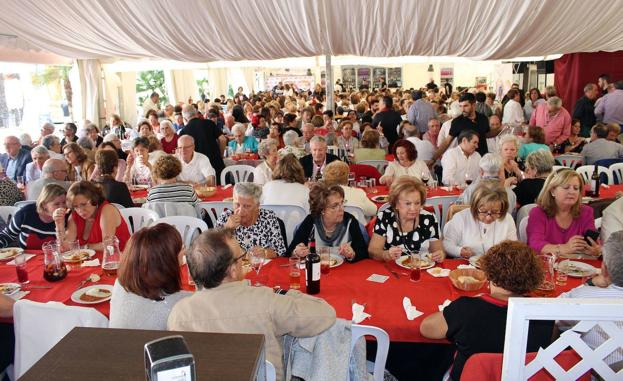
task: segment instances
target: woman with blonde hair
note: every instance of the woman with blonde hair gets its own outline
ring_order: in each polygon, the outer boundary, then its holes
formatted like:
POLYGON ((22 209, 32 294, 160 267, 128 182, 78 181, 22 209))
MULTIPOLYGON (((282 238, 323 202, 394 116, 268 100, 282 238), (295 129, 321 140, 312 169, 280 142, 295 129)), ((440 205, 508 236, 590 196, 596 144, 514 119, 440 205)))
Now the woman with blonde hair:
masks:
POLYGON ((94 169, 94 164, 88 157, 84 150, 76 143, 68 143, 63 148, 65 159, 68 164, 68 181, 76 181, 87 180, 91 178, 91 175, 94 169))
POLYGON ((582 196, 584 189, 584 181, 581 175, 571 169, 565 168, 552 173, 546 180, 537 200, 538 206, 530 210, 527 228, 528 245, 538 252, 551 253, 556 255, 581 253, 597 257, 601 251, 599 243, 588 237, 586 241, 584 237, 587 231, 595 231, 594 216, 592 208, 582 204, 582 196))
POLYGON ((278 160, 272 174, 272 180, 264 184, 261 199, 261 204, 286 205, 297 205, 302 207, 305 211, 309 210, 308 198, 309 190, 305 185, 305 176, 303 168, 298 159, 293 154, 289 154, 278 160))
POLYGON ((516 179, 515 183, 521 181, 523 178, 523 173, 517 161, 517 157, 520 146, 519 140, 513 135, 505 135, 498 141, 499 152, 504 162, 504 175, 506 179, 512 178, 516 179))

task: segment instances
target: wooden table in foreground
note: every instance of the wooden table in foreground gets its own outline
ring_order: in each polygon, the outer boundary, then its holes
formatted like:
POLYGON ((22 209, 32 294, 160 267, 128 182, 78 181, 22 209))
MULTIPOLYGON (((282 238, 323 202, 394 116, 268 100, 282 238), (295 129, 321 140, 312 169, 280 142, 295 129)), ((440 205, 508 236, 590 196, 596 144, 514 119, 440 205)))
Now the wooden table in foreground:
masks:
POLYGON ((137 380, 144 381, 146 377, 144 363, 144 344, 158 338, 174 335, 182 335, 195 359, 197 380, 209 380, 230 381, 255 380, 260 364, 265 361, 263 335, 247 334, 232 334, 115 329, 91 328, 76 327, 72 330, 54 347, 20 378, 21 381, 36 380, 88 380, 92 381, 103 380, 137 380))

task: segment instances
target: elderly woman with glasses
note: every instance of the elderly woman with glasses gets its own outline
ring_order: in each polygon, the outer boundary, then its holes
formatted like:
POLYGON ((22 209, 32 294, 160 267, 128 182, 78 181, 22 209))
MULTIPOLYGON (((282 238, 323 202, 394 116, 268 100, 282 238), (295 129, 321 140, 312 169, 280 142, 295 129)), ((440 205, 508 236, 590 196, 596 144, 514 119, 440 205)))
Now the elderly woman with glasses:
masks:
POLYGON ((33 148, 30 153, 31 154, 32 162, 27 164, 25 171, 26 179, 26 183, 29 183, 38 179, 41 177, 43 165, 50 156, 48 149, 44 145, 40 145, 33 148))
POLYGON ((228 147, 232 149, 234 153, 253 152, 257 152, 258 148, 258 143, 256 139, 252 136, 245 136, 246 128, 244 124, 240 123, 236 123, 232 128, 234 139, 228 143, 228 147))
POLYGON ((390 189, 389 200, 390 207, 379 213, 374 228, 374 233, 370 240, 369 251, 372 258, 381 261, 394 261, 405 253, 422 250, 428 243, 428 251, 434 261, 441 262, 445 257, 439 237, 439 228, 435 216, 422 208, 426 198, 426 187, 422 182, 415 178, 403 175, 394 181, 390 189))
POLYGON ((338 253, 348 261, 360 260, 368 257, 368 252, 360 226, 356 218, 344 210, 344 190, 338 185, 327 186, 323 183, 315 183, 309 193, 310 214, 304 219, 296 232, 287 252, 296 257, 305 257, 309 252, 309 238, 313 235, 317 247, 338 247, 338 253))
POLYGON ((262 185, 271 180, 273 176, 273 171, 277 164, 279 158, 278 149, 278 141, 270 138, 262 141, 259 146, 258 155, 265 160, 253 170, 253 182, 257 184, 262 185))
POLYGON ((469 208, 456 213, 444 227, 443 246, 448 255, 454 257, 468 258, 474 255, 478 256, 482 255, 491 247, 505 240, 517 240, 516 226, 512 217, 509 213, 509 203, 506 191, 500 184, 492 182, 482 182, 471 196, 469 208))
POLYGON ((564 255, 581 253, 596 257, 600 255, 601 249, 599 243, 589 237, 583 238, 588 231, 595 231, 594 217, 592 208, 582 204, 582 195, 584 188, 584 181, 581 175, 571 169, 565 168, 552 173, 546 180, 537 200, 538 206, 532 209, 529 214, 527 228, 528 245, 538 252, 551 253, 558 255, 564 255))
POLYGON ((225 210, 216 222, 216 227, 223 227, 233 229, 235 237, 244 251, 260 249, 265 250, 265 258, 273 258, 279 256, 284 256, 286 252, 285 236, 280 226, 279 220, 273 211, 260 208, 260 201, 262 193, 262 187, 253 183, 244 182, 235 184, 233 194, 233 210, 225 210))

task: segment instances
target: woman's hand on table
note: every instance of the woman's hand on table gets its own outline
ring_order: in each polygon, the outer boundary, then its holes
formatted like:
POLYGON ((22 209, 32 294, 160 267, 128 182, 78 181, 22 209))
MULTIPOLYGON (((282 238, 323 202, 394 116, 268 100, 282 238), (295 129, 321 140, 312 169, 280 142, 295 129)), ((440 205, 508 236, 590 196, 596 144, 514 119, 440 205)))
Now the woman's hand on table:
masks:
POLYGON ((475 255, 471 248, 467 247, 462 247, 460 251, 460 256, 463 258, 467 259, 475 255))
POLYGON ((349 242, 342 244, 339 248, 339 254, 341 255, 348 260, 352 260, 355 256, 355 253, 351 246, 349 242))
POLYGON ((403 251, 402 247, 396 246, 391 246, 385 253, 384 257, 385 261, 394 261, 400 257, 402 255, 403 251))
POLYGON ((438 263, 442 262, 445 258, 445 254, 442 250, 438 250, 431 253, 430 254, 431 259, 437 263, 438 263))
POLYGON ((594 240, 590 237, 586 238, 589 240, 590 244, 588 244, 584 241, 585 246, 584 251, 584 253, 591 256, 598 257, 601 255, 601 247, 599 243, 594 240))
POLYGON ((560 253, 565 254, 572 254, 580 252, 585 252, 588 246, 585 241, 583 237, 579 235, 576 235, 571 237, 567 243, 563 245, 560 245, 560 253))
POLYGON ((239 225, 240 227, 240 222, 241 220, 240 215, 236 214, 232 214, 227 220, 225 224, 225 227, 229 229, 236 229, 239 225))
POLYGON ((295 248, 291 254, 297 257, 302 258, 308 255, 309 253, 309 249, 305 244, 301 243, 299 243, 295 248))

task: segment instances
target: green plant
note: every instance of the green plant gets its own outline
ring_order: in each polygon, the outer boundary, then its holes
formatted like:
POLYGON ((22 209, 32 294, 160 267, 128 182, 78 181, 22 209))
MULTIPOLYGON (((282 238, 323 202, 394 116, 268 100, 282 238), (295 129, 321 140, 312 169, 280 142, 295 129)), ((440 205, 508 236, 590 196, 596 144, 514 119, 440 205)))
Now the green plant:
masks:
POLYGON ((47 65, 42 72, 35 73, 32 77, 32 82, 34 86, 40 87, 52 84, 59 83, 63 85, 65 98, 70 110, 72 109, 72 104, 73 92, 69 78, 69 71, 71 70, 71 66, 59 65, 47 65))
POLYGON ((197 88, 198 95, 200 96, 203 94, 208 97, 210 96, 209 91, 209 80, 206 78, 202 78, 204 79, 196 80, 197 88))
POLYGON ((153 91, 159 94, 161 102, 165 104, 168 103, 168 99, 165 88, 164 70, 152 70, 150 71, 143 71, 138 73, 136 85, 136 92, 138 96, 138 105, 141 107, 146 98, 150 96, 153 91))

